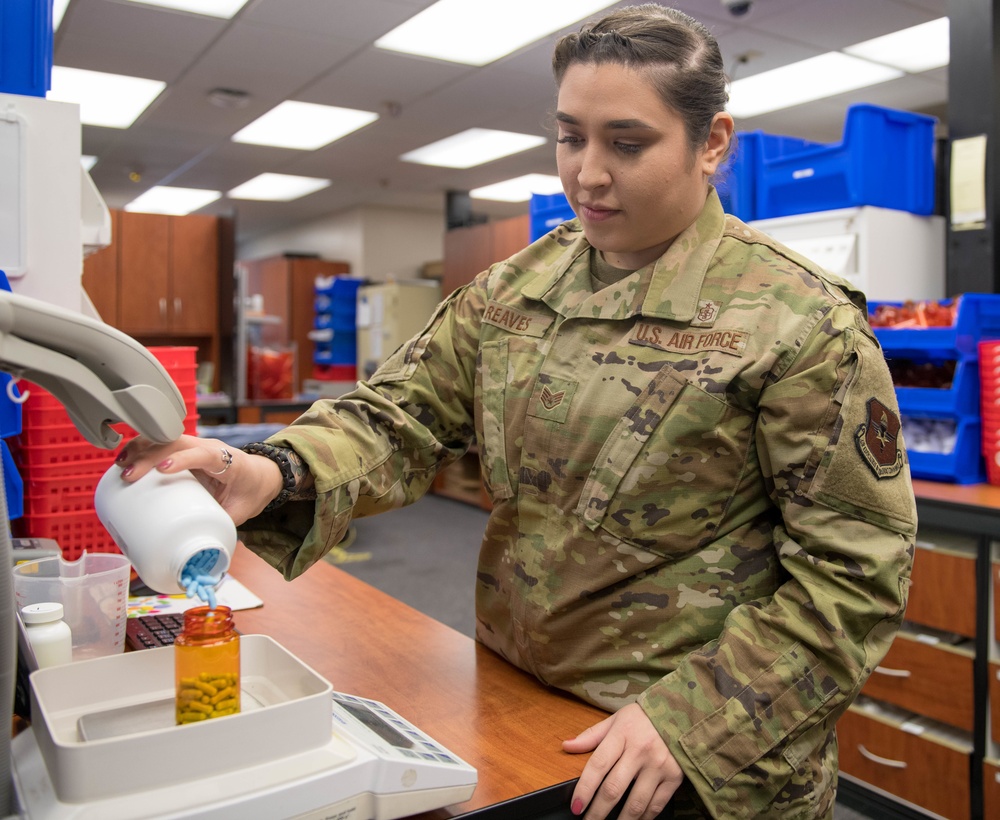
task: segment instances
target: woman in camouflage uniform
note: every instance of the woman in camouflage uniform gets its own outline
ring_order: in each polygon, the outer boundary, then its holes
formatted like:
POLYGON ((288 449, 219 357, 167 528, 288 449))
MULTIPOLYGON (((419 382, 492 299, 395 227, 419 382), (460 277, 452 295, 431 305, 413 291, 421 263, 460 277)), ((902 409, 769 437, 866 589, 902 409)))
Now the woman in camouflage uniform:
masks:
POLYGON ((559 173, 577 217, 447 297, 426 328, 348 397, 319 401, 290 427, 218 469, 221 442, 186 438, 167 449, 134 443, 122 461, 128 481, 150 470, 197 469, 238 524, 245 543, 292 579, 338 543, 352 519, 409 504, 427 491, 436 473, 477 442, 493 508, 482 543, 477 584, 477 638, 514 664, 612 713, 564 746, 571 753, 592 752, 572 798, 572 813, 602 819, 632 783, 622 817, 653 818, 668 806, 674 817, 831 817, 837 776, 835 724, 886 651, 903 615, 915 527, 915 510, 891 379, 866 318, 862 294, 724 212, 710 180, 728 151, 732 132, 721 55, 708 29, 677 11, 651 4, 623 9, 560 40, 555 52, 559 173))

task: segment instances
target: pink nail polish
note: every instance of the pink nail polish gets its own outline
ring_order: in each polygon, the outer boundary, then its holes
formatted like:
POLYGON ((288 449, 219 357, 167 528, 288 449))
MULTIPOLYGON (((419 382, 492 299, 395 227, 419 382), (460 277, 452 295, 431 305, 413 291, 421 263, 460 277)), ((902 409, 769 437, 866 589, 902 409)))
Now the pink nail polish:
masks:
POLYGON ((132 474, 135 469, 131 466, 122 469, 122 478, 126 477, 132 474))
POLYGON ((167 469, 172 463, 172 459, 167 458, 155 466, 159 469, 167 469))
POLYGON ((115 461, 116 463, 120 463, 126 460, 127 454, 124 450, 116 456, 115 461))
POLYGON ((583 813, 583 805, 581 800, 578 798, 572 802, 571 807, 571 813, 578 816, 583 813))

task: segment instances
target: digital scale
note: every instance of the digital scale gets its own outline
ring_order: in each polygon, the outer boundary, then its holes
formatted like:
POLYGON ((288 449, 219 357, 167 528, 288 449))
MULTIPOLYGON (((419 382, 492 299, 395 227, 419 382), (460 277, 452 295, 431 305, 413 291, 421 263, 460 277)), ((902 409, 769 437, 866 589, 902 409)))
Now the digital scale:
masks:
POLYGON ((340 820, 392 820, 470 799, 477 783, 477 771, 404 718, 377 701, 338 692, 271 639, 257 634, 241 636, 242 713, 192 725, 174 726, 173 647, 146 650, 39 670, 32 674, 32 727, 12 740, 13 777, 17 798, 26 817, 44 820, 130 820, 137 818, 192 818, 218 820, 244 817, 340 820))

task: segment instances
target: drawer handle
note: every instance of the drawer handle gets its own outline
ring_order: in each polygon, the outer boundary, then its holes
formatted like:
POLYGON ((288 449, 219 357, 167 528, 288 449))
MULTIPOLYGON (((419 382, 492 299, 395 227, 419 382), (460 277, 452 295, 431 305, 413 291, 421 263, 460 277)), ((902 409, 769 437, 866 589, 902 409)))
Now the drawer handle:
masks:
POLYGON ((896 669, 879 666, 872 670, 876 673, 887 676, 899 678, 908 678, 912 674, 910 670, 900 669, 896 669))
POLYGON ((868 760, 875 763, 889 767, 899 769, 906 769, 908 764, 904 761, 891 760, 874 754, 868 751, 861 743, 857 747, 860 754, 868 760))

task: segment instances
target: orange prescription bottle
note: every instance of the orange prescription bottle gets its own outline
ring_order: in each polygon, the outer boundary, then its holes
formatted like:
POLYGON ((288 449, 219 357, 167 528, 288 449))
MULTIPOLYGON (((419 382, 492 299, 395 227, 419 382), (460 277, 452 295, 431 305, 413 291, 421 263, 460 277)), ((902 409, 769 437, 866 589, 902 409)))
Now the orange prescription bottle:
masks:
POLYGON ((185 611, 183 628, 174 645, 175 661, 176 722, 181 725, 240 712, 240 659, 239 636, 234 627, 231 608, 224 606, 211 607, 203 606, 185 611))

